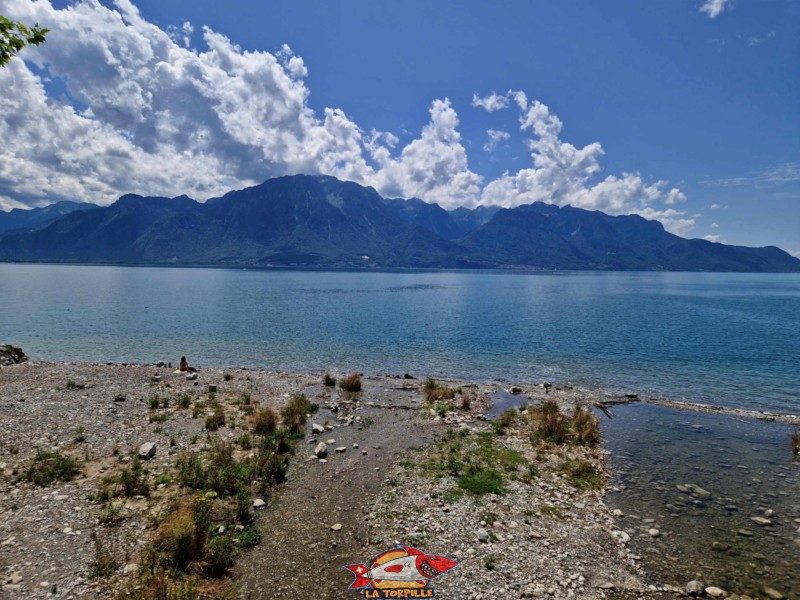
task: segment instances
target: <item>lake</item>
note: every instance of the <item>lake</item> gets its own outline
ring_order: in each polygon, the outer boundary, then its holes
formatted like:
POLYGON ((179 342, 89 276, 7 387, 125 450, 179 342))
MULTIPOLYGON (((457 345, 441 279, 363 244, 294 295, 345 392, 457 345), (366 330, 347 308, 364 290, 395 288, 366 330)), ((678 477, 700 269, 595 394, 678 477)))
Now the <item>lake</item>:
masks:
POLYGON ((357 272, 0 264, 0 342, 21 346, 33 360, 108 362, 178 361, 183 354, 195 365, 260 367, 279 370, 316 370, 380 372, 522 382, 552 381, 614 391, 626 391, 753 409, 800 413, 800 274, 635 273, 560 272, 548 273, 484 272, 357 272))

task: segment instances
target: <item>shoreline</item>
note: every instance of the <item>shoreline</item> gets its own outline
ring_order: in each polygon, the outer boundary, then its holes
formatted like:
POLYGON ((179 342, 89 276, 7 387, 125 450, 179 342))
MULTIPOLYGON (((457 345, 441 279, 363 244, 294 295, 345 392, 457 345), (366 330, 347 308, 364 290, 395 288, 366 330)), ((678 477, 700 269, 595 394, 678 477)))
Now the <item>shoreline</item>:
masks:
POLYGON ((353 396, 321 385, 321 372, 293 373, 262 369, 201 367, 196 382, 151 364, 106 364, 71 362, 30 362, 0 369, 0 420, 9 432, 1 445, 0 554, 5 560, 4 588, 11 599, 17 590, 30 594, 47 591, 41 583, 72 581, 75 598, 114 598, 87 575, 93 551, 86 532, 104 530, 117 543, 128 545, 110 582, 118 586, 128 583, 136 569, 136 549, 142 545, 141 530, 149 531, 146 515, 166 508, 180 493, 170 476, 180 453, 206 452, 211 436, 236 443, 249 423, 240 397, 252 395, 254 405, 278 407, 293 393, 304 393, 321 408, 312 421, 326 425, 323 434, 306 433, 291 460, 289 481, 279 487, 258 520, 276 534, 245 554, 236 570, 243 586, 242 599, 274 594, 284 584, 258 573, 277 571, 289 583, 292 571, 270 562, 268 556, 285 555, 291 569, 331 560, 318 598, 341 597, 342 576, 334 564, 366 560, 394 541, 412 541, 434 552, 448 553, 467 566, 436 583, 443 596, 462 597, 460 589, 483 589, 469 598, 562 596, 580 598, 670 598, 683 596, 682 587, 647 584, 641 561, 627 545, 630 538, 604 499, 611 477, 608 452, 556 448, 543 454, 528 442, 526 426, 513 423, 500 435, 485 414, 498 390, 521 401, 555 400, 567 414, 578 406, 602 405, 606 410, 636 401, 680 410, 796 423, 794 415, 770 415, 656 399, 608 398, 598 402, 596 393, 569 386, 554 385, 548 392, 541 386, 440 380, 473 400, 470 407, 427 405, 422 401, 423 380, 394 375, 365 375, 365 390, 353 396), (434 478, 409 468, 409 461, 423 461, 415 448, 436 448, 446 433, 462 431, 479 444, 486 434, 538 471, 533 482, 504 476, 505 494, 476 497, 454 493, 451 480, 434 478), (153 440, 159 453, 145 464, 159 483, 148 498, 123 500, 121 510, 127 515, 120 526, 109 528, 96 524, 100 507, 86 500, 108 474, 116 472, 127 448, 153 440), (37 449, 59 448, 84 459, 80 479, 41 490, 18 480, 37 449), (606 479, 599 491, 576 492, 558 470, 565 459, 595 463, 606 479), (16 525, 17 517, 31 510, 47 523, 50 538, 44 548, 16 525), (213 435, 202 426, 210 397, 226 411, 229 422, 213 435), (32 553, 55 564, 52 577, 30 572, 20 551, 30 545, 32 553), (319 461, 311 451, 319 440, 331 441, 328 457, 319 461), (198 415, 174 406, 174 397, 189 395, 198 415), (526 569, 530 576, 518 586, 506 585, 515 570, 526 569), (152 408, 152 396, 171 399, 168 408, 152 408), (541 558, 539 565, 525 558, 535 554, 541 558), (344 528, 331 531, 334 519, 344 528), (564 561, 565 547, 573 558, 564 561))

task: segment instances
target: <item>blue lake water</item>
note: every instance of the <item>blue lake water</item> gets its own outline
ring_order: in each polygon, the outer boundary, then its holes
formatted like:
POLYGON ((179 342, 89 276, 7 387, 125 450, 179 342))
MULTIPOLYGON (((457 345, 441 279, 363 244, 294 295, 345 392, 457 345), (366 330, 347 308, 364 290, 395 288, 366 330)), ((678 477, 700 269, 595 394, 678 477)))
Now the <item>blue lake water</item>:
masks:
POLYGON ((547 380, 751 408, 800 413, 800 275, 663 273, 355 272, 210 269, 0 264, 0 343, 18 344, 35 360, 149 362, 161 360, 176 362, 183 353, 196 365, 265 367, 271 369, 389 372, 526 382, 547 380))

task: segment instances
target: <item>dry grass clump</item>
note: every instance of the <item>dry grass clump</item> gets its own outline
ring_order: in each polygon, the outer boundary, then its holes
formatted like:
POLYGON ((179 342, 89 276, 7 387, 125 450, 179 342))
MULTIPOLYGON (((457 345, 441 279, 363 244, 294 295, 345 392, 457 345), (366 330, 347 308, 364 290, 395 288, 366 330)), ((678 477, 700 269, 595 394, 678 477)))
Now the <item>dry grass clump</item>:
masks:
POLYGON ((302 434, 303 427, 307 419, 307 415, 316 411, 318 407, 309 401, 304 394, 294 394, 281 411, 281 419, 284 427, 293 435, 302 434))
POLYGON ((324 386, 329 387, 335 387, 336 385, 336 378, 331 375, 331 374, 326 372, 324 376, 323 381, 324 386))
POLYGON ((224 426, 226 422, 225 413, 223 409, 219 406, 214 410, 213 414, 208 416, 205 421, 205 428, 210 431, 216 431, 220 428, 224 426))
POLYGON ((360 375, 357 373, 351 373, 342 379, 339 384, 341 389, 350 392, 358 392, 362 390, 362 384, 360 375))
POLYGON ((800 429, 796 429, 791 435, 790 438, 793 451, 794 455, 800 455, 800 429))
POLYGON ((574 415, 570 417, 561 413, 556 401, 548 400, 540 405, 530 409, 530 420, 532 427, 531 439, 535 442, 543 441, 559 445, 569 443, 588 446, 594 446, 600 443, 601 437, 598 418, 590 412, 580 407, 576 408, 574 415))
POLYGON ((253 433, 260 435, 268 435, 274 433, 278 424, 278 415, 272 408, 266 407, 255 412, 252 418, 252 423, 253 433))
POLYGON ((451 400, 455 398, 457 390, 449 387, 440 385, 433 378, 428 377, 425 382, 423 389, 424 397, 427 402, 434 403, 446 400, 451 400))

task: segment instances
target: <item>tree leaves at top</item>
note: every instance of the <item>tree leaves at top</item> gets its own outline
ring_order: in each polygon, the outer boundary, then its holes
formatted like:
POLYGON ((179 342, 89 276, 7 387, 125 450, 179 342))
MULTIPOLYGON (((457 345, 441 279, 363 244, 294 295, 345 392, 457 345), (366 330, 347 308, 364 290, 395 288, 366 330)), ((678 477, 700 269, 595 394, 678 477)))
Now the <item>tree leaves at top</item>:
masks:
POLYGON ((37 22, 33 27, 29 27, 20 22, 14 22, 0 15, 0 67, 3 67, 27 45, 41 45, 45 40, 45 36, 51 30, 43 28, 40 28, 37 22))

